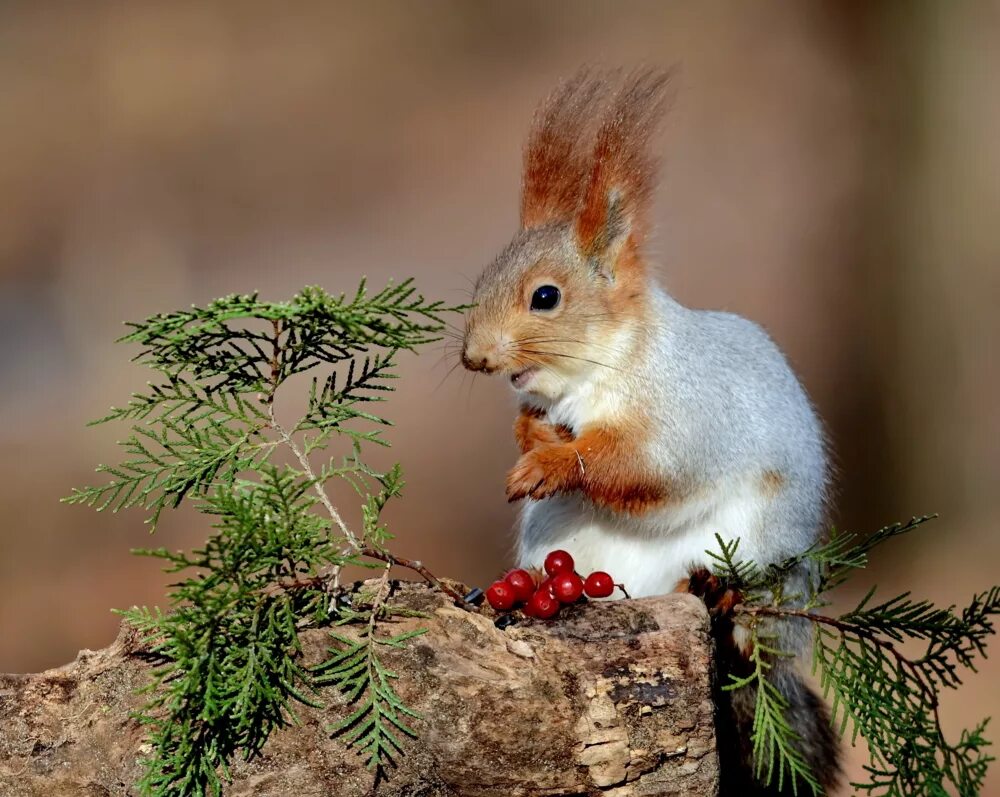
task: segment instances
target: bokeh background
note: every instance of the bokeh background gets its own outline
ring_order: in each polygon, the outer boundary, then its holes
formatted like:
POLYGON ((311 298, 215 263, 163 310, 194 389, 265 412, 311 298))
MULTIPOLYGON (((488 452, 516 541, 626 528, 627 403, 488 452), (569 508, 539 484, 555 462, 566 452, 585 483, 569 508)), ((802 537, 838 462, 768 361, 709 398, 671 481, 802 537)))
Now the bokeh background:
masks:
MULTIPOLYGON (((837 525, 863 531, 915 514, 938 511, 943 517, 919 535, 880 553, 870 579, 950 604, 999 580, 1000 324, 1000 2, 861 2, 367 2, 9 2, 0 11, 0 671, 36 670, 68 661, 79 648, 106 645, 118 626, 108 608, 162 602, 165 580, 152 561, 130 557, 129 548, 151 544, 138 514, 104 515, 58 503, 72 486, 91 482, 95 463, 115 459, 117 430, 83 426, 148 378, 114 341, 123 322, 240 290, 283 299, 307 283, 350 291, 364 274, 377 286, 391 277, 415 276, 425 293, 460 303, 474 277, 515 230, 521 143, 536 101, 579 65, 680 64, 675 101, 660 142, 664 165, 651 252, 672 292, 688 305, 736 310, 764 324, 787 352, 828 424, 838 463, 837 525)), ((404 380, 387 411, 397 422, 394 453, 409 473, 407 496, 391 513, 400 551, 472 584, 487 582, 509 559, 513 511, 504 501, 501 479, 516 455, 510 437, 513 402, 504 384, 465 377, 441 348, 404 361, 404 380)), ((991 662, 944 706, 952 731, 1000 709, 999 666, 991 662)), ((205 538, 201 519, 182 512, 164 519, 155 544, 184 548, 205 538)))

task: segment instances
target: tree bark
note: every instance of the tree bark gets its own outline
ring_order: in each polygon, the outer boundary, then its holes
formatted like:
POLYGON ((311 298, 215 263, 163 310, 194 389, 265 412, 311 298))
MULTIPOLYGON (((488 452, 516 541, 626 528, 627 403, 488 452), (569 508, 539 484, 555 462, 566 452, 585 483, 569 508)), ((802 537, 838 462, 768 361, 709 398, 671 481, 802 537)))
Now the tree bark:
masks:
MULTIPOLYGON (((392 600, 429 615, 392 622, 393 634, 419 627, 428 629, 403 650, 387 652, 387 664, 400 675, 394 686, 406 702, 423 716, 396 767, 377 782, 358 757, 325 729, 345 712, 340 695, 327 689, 324 708, 297 707, 298 723, 274 734, 256 760, 235 762, 227 794, 260 797, 358 795, 454 795, 492 797, 515 795, 689 795, 716 796, 718 773, 711 693, 712 661, 706 611, 697 600, 687 595, 576 605, 551 622, 524 621, 500 631, 486 609, 478 614, 453 607, 441 594, 422 585, 401 584, 392 600)), ((124 625, 117 640, 108 649, 81 652, 74 663, 34 675, 0 675, 0 793, 3 797, 133 795, 147 747, 141 725, 130 715, 144 702, 134 691, 148 682, 150 666, 134 630, 124 625)), ((303 632, 306 659, 318 661, 330 637, 321 629, 303 632)))

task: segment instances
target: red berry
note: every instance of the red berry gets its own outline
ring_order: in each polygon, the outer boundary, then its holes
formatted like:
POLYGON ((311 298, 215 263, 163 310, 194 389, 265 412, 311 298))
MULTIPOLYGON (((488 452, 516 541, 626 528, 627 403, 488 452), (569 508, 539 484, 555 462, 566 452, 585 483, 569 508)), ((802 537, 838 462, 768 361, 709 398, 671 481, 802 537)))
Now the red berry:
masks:
POLYGON ((544 561, 544 570, 551 576, 564 572, 574 572, 574 561, 572 556, 565 550, 555 550, 548 554, 544 561))
POLYGON ((552 590, 553 584, 553 577, 549 577, 542 581, 538 586, 537 591, 544 592, 554 597, 555 596, 552 590))
POLYGON ((568 604, 576 602, 582 595, 584 588, 584 583, 580 576, 573 572, 563 572, 552 577, 550 589, 554 597, 562 603, 568 604))
POLYGON ((513 587, 505 581, 496 581, 486 590, 486 596, 488 601, 493 608, 498 611, 506 611, 512 608, 516 601, 516 595, 513 587))
POLYGON ((602 598, 610 596, 614 592, 615 585, 612 578, 608 573, 601 571, 597 571, 590 574, 584 583, 584 590, 587 596, 594 598, 602 598))
POLYGON ((525 609, 525 613, 530 616, 542 619, 548 619, 554 616, 558 611, 560 607, 559 601, 555 598, 546 590, 539 589, 532 596, 525 609))
POLYGON ((517 602, 523 602, 529 600, 536 589, 535 580, 529 572, 523 569, 515 569, 506 574, 504 581, 511 586, 514 592, 517 602))

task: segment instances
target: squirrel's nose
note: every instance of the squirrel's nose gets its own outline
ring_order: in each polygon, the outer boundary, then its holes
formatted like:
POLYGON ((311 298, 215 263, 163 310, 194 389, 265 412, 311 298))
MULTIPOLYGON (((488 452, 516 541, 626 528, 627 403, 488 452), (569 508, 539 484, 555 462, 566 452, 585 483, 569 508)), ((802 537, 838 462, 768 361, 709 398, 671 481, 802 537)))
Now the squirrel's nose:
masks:
POLYGON ((489 374, 493 373, 498 367, 498 363, 495 357, 487 353, 476 350, 472 350, 467 346, 463 348, 461 359, 465 368, 471 371, 480 371, 489 374))

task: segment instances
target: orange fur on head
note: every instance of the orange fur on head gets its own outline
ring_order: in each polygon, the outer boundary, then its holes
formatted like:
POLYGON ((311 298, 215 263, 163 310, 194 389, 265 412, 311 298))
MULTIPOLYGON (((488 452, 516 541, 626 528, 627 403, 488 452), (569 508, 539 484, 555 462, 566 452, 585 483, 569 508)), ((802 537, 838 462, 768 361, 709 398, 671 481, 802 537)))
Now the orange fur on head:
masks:
POLYGON ((555 222, 565 222, 573 218, 580 205, 589 165, 589 149, 595 112, 603 103, 607 93, 607 83, 584 68, 554 91, 537 111, 525 149, 521 210, 521 224, 523 228, 532 228, 555 222))
POLYGON ((656 160, 648 152, 650 139, 664 110, 669 75, 661 71, 645 70, 631 74, 613 100, 609 110, 597 133, 583 204, 576 221, 576 232, 581 251, 588 257, 599 258, 607 254, 610 248, 619 246, 629 239, 640 244, 646 228, 645 217, 656 174, 656 160))
POLYGON ((531 228, 553 223, 574 223, 580 251, 588 258, 614 257, 626 241, 639 244, 645 232, 645 214, 655 177, 656 160, 648 154, 649 141, 665 108, 669 73, 657 70, 640 70, 629 75, 611 98, 615 75, 595 75, 585 68, 554 92, 538 111, 525 149, 521 215, 522 228, 531 228))

